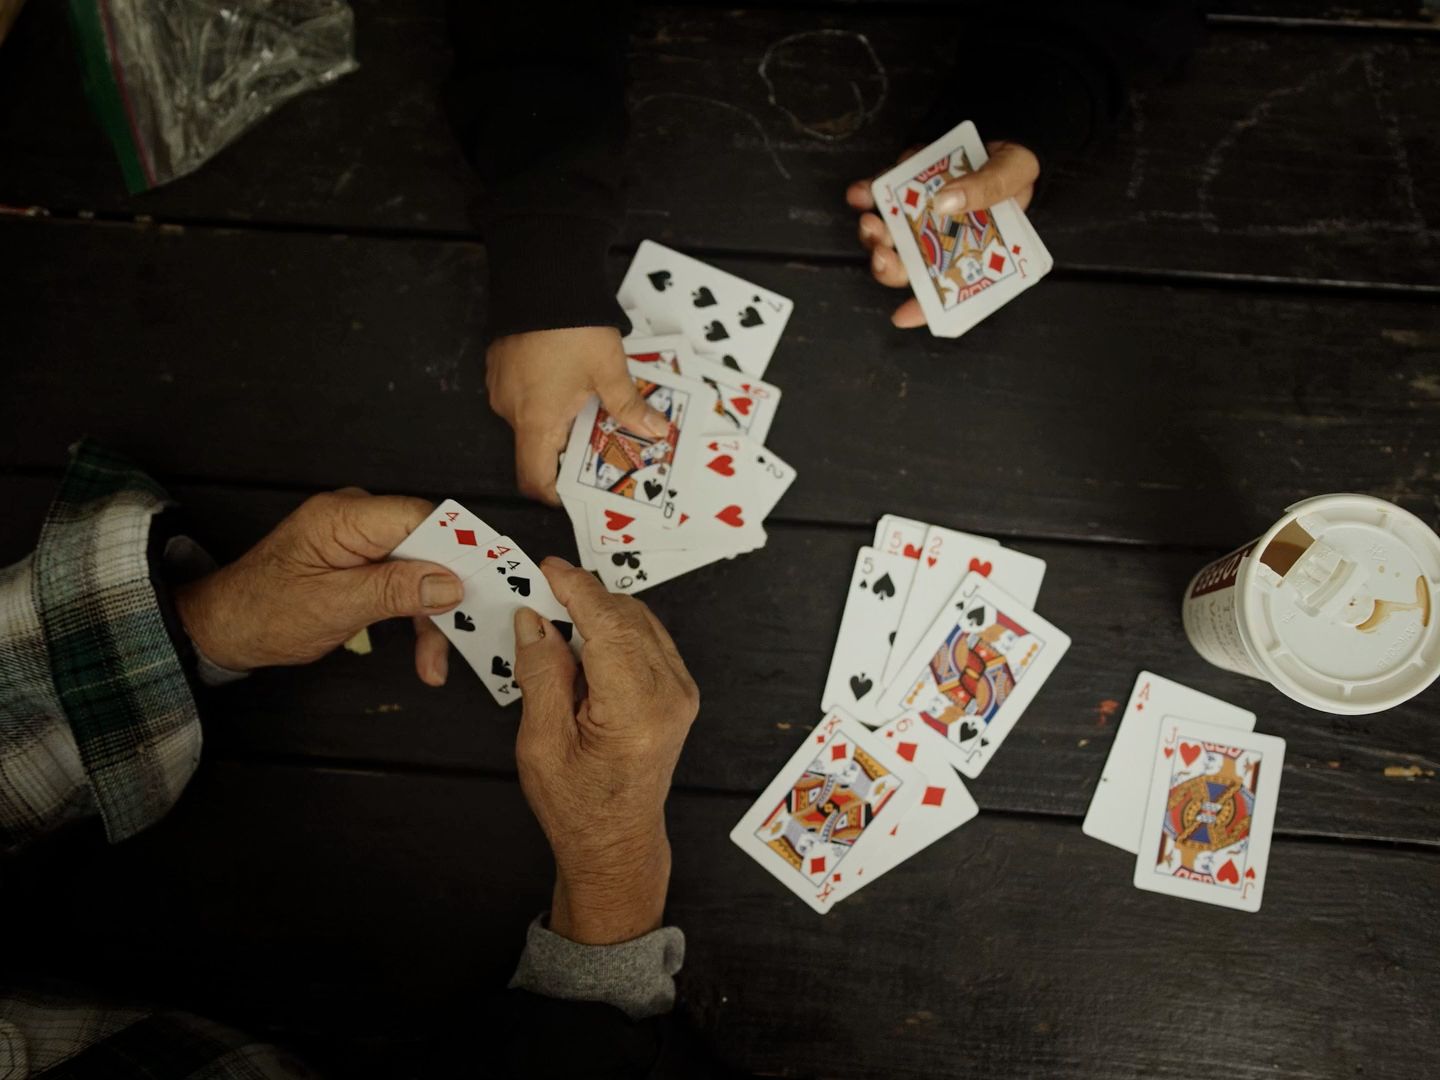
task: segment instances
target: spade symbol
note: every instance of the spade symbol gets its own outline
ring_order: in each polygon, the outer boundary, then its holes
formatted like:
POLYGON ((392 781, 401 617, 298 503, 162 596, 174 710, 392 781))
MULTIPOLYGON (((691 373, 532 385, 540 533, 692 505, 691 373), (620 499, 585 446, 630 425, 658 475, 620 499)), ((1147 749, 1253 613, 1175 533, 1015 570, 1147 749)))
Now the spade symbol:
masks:
POLYGON ((977 626, 981 625, 985 620, 985 612, 983 607, 978 606, 966 615, 967 621, 977 626))
POLYGON ((664 489, 664 485, 660 481, 651 479, 644 482, 644 489, 648 498, 652 500, 658 497, 664 489))
POLYGON ((612 564, 616 566, 627 566, 631 569, 638 569, 640 565, 640 561, 637 555, 633 552, 622 552, 612 555, 612 564))
POLYGON ((893 645, 896 636, 896 632, 892 631, 888 636, 888 640, 891 645, 893 645))
POLYGON ((740 325, 744 328, 749 328, 762 325, 763 321, 757 309, 753 306, 747 306, 743 311, 738 314, 740 325))
POLYGON ((896 591, 894 584, 888 572, 876 581, 872 587, 873 594, 882 599, 893 597, 896 591))
POLYGON ((695 290, 692 294, 694 306, 697 308, 712 306, 717 302, 715 297, 709 288, 702 285, 699 289, 695 290))
POLYGON ((966 721, 962 723, 959 734, 961 743, 969 742, 975 738, 979 733, 979 729, 972 722, 966 721))
POLYGON ((862 673, 850 678, 849 683, 852 693, 857 701, 863 698, 873 688, 873 682, 862 673))
POLYGON ((664 292, 671 283, 672 274, 667 270, 659 270, 649 274, 648 278, 654 288, 658 291, 664 292))
POLYGON ((510 665, 501 657, 497 655, 492 658, 491 670, 494 675, 505 678, 511 678, 513 673, 510 665))
POLYGON ((573 636, 573 624, 565 621, 552 621, 552 624, 560 634, 567 642, 571 640, 573 636))
POLYGON ((718 341, 726 339, 730 336, 722 323, 717 320, 712 322, 705 328, 704 335, 707 341, 718 341))
POLYGON ((531 590, 530 582, 528 578, 517 576, 512 576, 507 578, 507 582, 513 591, 523 597, 529 595, 531 590))
POLYGON ((726 367, 740 372, 741 368, 738 362, 733 356, 727 354, 722 356, 722 364, 726 367))
POLYGON ((475 630, 475 624, 472 618, 458 610, 454 614, 454 629, 470 632, 475 630))
POLYGON ((990 741, 986 738, 982 737, 981 742, 981 747, 987 747, 990 745, 990 741))

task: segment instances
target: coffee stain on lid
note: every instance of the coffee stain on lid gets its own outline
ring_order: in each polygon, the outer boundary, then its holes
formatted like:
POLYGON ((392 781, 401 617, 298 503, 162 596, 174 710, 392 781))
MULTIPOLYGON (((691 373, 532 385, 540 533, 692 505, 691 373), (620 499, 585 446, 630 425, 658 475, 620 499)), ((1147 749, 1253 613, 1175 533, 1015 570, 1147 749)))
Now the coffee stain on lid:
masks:
POLYGON ((1415 610, 1421 613, 1421 627, 1428 627, 1431 613, 1431 598, 1427 582, 1423 576, 1416 577, 1414 601, 1375 600, 1371 614, 1354 628, 1363 633, 1374 632, 1393 615, 1408 611, 1415 610))

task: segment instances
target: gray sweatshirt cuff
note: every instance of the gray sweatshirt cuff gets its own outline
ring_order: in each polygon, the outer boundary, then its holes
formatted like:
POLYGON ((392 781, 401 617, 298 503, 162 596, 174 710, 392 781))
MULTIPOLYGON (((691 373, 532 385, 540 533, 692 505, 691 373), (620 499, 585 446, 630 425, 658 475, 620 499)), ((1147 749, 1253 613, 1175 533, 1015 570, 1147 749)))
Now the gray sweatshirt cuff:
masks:
POLYGON ((676 927, 664 927, 631 941, 605 946, 579 945, 543 927, 544 913, 529 924, 527 944, 509 986, 552 998, 605 1003, 619 1008, 635 1021, 671 1011, 676 997, 674 978, 683 965, 685 944, 683 933, 676 927))

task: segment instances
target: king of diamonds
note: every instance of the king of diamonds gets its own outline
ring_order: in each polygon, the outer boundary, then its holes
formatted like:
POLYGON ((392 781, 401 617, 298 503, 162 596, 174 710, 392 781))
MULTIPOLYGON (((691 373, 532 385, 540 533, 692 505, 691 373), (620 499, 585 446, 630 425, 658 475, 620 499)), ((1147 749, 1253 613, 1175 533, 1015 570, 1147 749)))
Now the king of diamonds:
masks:
POLYGON ((933 195, 950 180, 974 171, 963 149, 947 154, 900 187, 896 193, 918 247, 926 270, 940 297, 943 308, 947 311, 991 286, 1018 273, 1018 268, 992 214, 982 209, 952 217, 933 210, 933 195))

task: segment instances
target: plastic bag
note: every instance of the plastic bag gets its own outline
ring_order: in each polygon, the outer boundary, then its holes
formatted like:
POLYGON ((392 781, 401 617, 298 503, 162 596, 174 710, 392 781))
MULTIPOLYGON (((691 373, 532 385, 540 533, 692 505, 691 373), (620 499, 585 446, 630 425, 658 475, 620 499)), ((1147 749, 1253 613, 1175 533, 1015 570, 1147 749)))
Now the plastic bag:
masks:
POLYGON ((343 0, 70 0, 69 9, 82 52, 87 94, 116 149, 127 187, 133 193, 152 188, 196 169, 285 100, 355 70, 353 13, 343 0))

